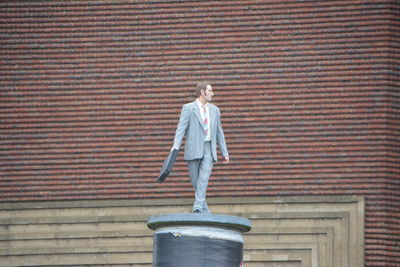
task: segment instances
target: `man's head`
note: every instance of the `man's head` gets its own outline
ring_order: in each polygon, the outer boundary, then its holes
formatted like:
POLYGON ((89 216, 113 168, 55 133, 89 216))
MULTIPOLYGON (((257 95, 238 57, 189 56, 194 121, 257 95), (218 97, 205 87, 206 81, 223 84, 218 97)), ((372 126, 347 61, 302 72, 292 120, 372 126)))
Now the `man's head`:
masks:
POLYGON ((212 102, 212 97, 214 96, 211 85, 209 83, 205 82, 199 82, 196 87, 196 94, 200 101, 205 104, 206 103, 212 102))

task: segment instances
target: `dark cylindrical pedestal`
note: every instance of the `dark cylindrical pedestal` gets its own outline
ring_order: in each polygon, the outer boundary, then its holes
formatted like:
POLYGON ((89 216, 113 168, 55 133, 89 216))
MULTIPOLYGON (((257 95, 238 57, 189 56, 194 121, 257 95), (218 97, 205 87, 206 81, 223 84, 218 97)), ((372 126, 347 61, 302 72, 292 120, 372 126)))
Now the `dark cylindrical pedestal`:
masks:
POLYGON ((251 230, 251 224, 248 219, 239 217, 213 214, 166 214, 168 215, 151 216, 148 221, 148 227, 155 231, 153 239, 153 267, 236 267, 241 266, 243 255, 243 240, 242 233, 251 230))

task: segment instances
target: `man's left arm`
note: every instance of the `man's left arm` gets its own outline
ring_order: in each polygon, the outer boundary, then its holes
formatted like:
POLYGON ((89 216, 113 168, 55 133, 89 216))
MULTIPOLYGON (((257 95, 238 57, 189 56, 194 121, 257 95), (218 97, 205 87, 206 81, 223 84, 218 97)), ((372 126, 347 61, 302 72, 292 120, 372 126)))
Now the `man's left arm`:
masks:
POLYGON ((223 156, 224 156, 226 164, 227 163, 229 162, 229 155, 228 150, 226 144, 225 138, 221 122, 221 118, 219 109, 217 107, 217 142, 223 156))

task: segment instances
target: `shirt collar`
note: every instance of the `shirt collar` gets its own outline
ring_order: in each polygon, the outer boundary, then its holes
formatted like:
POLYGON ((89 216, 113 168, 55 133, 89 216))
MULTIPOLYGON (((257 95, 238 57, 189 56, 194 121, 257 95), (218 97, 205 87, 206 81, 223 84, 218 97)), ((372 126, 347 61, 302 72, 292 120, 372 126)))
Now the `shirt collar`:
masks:
MULTIPOLYGON (((196 99, 197 105, 198 103, 199 108, 203 107, 202 103, 198 100, 200 99, 196 99)), ((209 105, 209 103, 206 103, 206 104, 204 105, 207 109, 209 105)))

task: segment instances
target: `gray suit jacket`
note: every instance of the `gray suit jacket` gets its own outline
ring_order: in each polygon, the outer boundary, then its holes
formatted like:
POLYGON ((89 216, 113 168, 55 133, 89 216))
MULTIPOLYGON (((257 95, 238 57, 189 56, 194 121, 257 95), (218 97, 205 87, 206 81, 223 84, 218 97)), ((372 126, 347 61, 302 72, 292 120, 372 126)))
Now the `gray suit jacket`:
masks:
MULTIPOLYGON (((203 158, 204 142, 205 136, 200 111, 197 102, 195 101, 183 106, 180 117, 175 136, 173 148, 179 149, 182 142, 183 137, 186 136, 186 140, 184 158, 186 160, 191 160, 203 158)), ((220 118, 220 112, 218 107, 212 104, 211 103, 209 108, 210 114, 211 144, 211 149, 214 161, 217 161, 217 155, 216 146, 218 145, 223 156, 229 156, 221 123, 220 118)))

